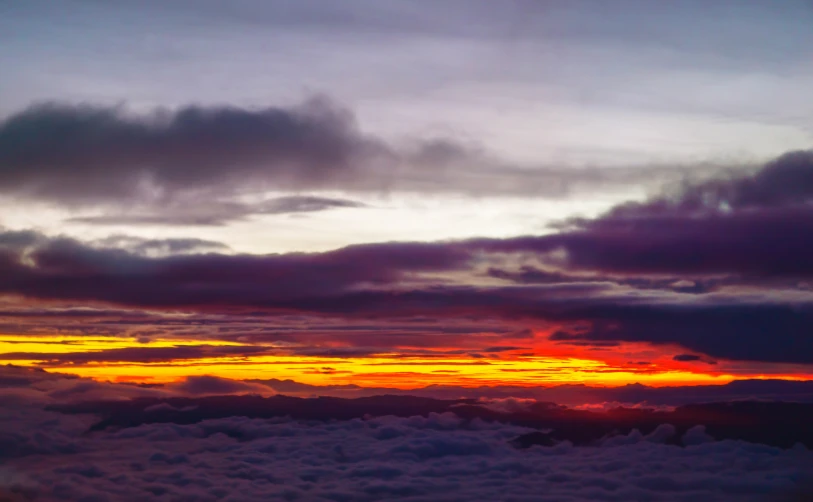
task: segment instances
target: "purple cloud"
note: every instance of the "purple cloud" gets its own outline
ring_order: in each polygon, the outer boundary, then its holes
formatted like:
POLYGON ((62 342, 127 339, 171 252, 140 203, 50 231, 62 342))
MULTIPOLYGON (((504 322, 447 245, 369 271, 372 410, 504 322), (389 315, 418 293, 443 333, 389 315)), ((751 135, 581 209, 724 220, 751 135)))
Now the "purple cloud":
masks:
MULTIPOLYGON (((50 238, 34 232, 0 232, 0 292, 41 300, 104 303, 134 308, 179 309, 201 313, 332 316, 348 319, 374 319, 378 324, 418 316, 442 319, 489 318, 522 323, 558 323, 563 326, 552 341, 579 344, 611 344, 622 341, 680 345, 691 351, 722 359, 806 363, 813 363, 813 340, 808 333, 813 321, 813 301, 799 283, 813 275, 813 208, 801 187, 780 201, 781 183, 799 184, 813 169, 809 154, 784 155, 749 177, 712 181, 688 188, 679 196, 622 206, 597 219, 573 222, 573 226, 549 235, 430 243, 389 243, 358 245, 327 252, 268 255, 186 253, 152 254, 110 243, 86 243, 64 238, 50 238), (708 191, 731 202, 698 205, 708 191), (484 276, 508 284, 482 283, 484 276), (531 258, 537 265, 518 264, 531 258)), ((180 252, 203 244, 195 242, 174 247, 180 252)), ((359 348, 370 342, 359 339, 350 344, 359 348)))

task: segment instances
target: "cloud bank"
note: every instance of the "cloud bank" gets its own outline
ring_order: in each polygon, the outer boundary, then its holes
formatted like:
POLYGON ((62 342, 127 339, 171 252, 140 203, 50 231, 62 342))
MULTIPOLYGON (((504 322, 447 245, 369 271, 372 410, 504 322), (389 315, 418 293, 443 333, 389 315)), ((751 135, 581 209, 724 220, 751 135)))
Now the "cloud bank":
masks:
MULTIPOLYGON (((421 138, 397 144, 362 131, 351 112, 328 98, 318 96, 299 105, 249 109, 232 106, 193 106, 138 114, 119 107, 51 103, 32 106, 0 121, 0 193, 24 199, 44 200, 70 206, 121 205, 147 210, 157 207, 168 208, 168 213, 188 211, 190 202, 205 211, 205 202, 214 199, 223 220, 248 214, 319 210, 349 204, 315 200, 284 199, 245 206, 233 198, 237 195, 267 191, 339 191, 361 193, 397 191, 481 195, 563 196, 579 186, 617 185, 676 175, 657 168, 594 169, 514 165, 485 151, 479 146, 444 137, 421 138)), ((123 214, 113 221, 160 223, 144 215, 127 218, 123 214)), ((85 221, 99 223, 105 221, 97 218, 85 221)))
MULTIPOLYGON (((808 283, 813 273, 813 153, 795 152, 781 156, 754 173, 689 185, 675 194, 622 205, 595 219, 567 221, 557 232, 538 236, 425 243, 402 242, 356 245, 326 252, 259 255, 219 253, 216 243, 185 240, 130 242, 112 240, 89 243, 65 237, 51 237, 29 231, 0 232, 0 293, 41 301, 194 313, 278 317, 291 315, 343 319, 351 323, 363 319, 385 324, 416 317, 431 318, 453 323, 463 319, 491 319, 556 327, 549 340, 560 344, 605 345, 628 341, 681 346, 689 353, 708 356, 701 365, 719 359, 784 363, 813 363, 813 300, 808 283)), ((356 353, 372 353, 391 346, 383 336, 378 347, 355 345, 356 353)), ((487 346, 524 346, 491 341, 487 346)), ((325 203, 318 200, 306 201, 305 208, 325 203)), ((345 356, 353 353, 353 347, 343 347, 345 356)))
POLYGON ((692 433, 696 444, 683 448, 662 443, 660 434, 632 434, 600 448, 578 448, 565 443, 552 448, 515 449, 508 441, 530 429, 503 424, 479 422, 467 425, 452 413, 404 418, 389 417, 318 423, 285 419, 266 420, 232 417, 191 425, 155 424, 117 431, 81 435, 89 419, 22 407, 2 416, 4 428, 14 426, 15 442, 2 450, 12 456, 4 464, 2 481, 7 491, 41 500, 142 500, 155 497, 184 500, 212 501, 230 497, 245 500, 405 500, 418 501, 487 500, 614 501, 637 500, 764 500, 799 490, 809 478, 810 452, 803 449, 782 450, 735 441, 704 443, 702 431, 692 433))

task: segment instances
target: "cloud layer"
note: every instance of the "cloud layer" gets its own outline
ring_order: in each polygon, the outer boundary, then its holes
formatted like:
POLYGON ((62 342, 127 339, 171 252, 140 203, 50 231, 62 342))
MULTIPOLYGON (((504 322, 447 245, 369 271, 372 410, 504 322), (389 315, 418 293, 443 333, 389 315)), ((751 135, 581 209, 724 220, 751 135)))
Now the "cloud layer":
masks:
POLYGON ((530 430, 514 426, 481 422, 466 424, 452 414, 315 423, 287 419, 263 420, 234 417, 188 425, 154 424, 118 431, 81 435, 87 420, 22 407, 2 416, 3 425, 16 431, 15 457, 4 464, 3 484, 8 491, 37 496, 41 500, 142 500, 152 498, 205 501, 234 497, 243 500, 409 500, 414 501, 489 500, 614 501, 637 500, 763 500, 800 489, 809 478, 810 452, 802 449, 784 450, 733 441, 704 443, 699 432, 697 444, 685 448, 662 444, 659 435, 632 434, 612 446, 579 449, 564 443, 554 448, 534 447, 523 451, 509 444, 509 440, 530 430))
POLYGON ((244 220, 255 215, 273 215, 310 213, 335 209, 348 208, 355 209, 367 207, 364 203, 346 199, 312 196, 293 196, 271 198, 252 203, 233 200, 207 201, 184 198, 154 205, 149 204, 134 212, 118 210, 112 213, 108 211, 98 215, 70 217, 67 222, 106 225, 120 225, 131 226, 135 225, 154 226, 166 225, 199 226, 220 226, 244 220))
POLYGON ((489 195, 562 196, 579 186, 641 182, 677 173, 655 168, 620 168, 607 170, 513 165, 490 154, 478 146, 444 137, 421 138, 397 144, 361 131, 352 113, 326 97, 317 97, 298 105, 250 109, 227 106, 195 106, 137 114, 118 107, 50 103, 32 106, 0 122, 0 194, 77 206, 122 204, 143 209, 168 208, 170 213, 188 211, 190 202, 206 211, 205 201, 222 204, 223 219, 251 212, 266 213, 323 209, 337 205, 323 202, 290 205, 296 200, 263 202, 253 209, 240 204, 233 196, 268 191, 312 191, 454 193, 489 195))
MULTIPOLYGON (((795 151, 770 162, 754 174, 689 185, 675 194, 622 205, 595 219, 567 221, 557 232, 539 236, 426 243, 402 242, 357 245, 326 252, 255 255, 218 252, 217 243, 193 240, 129 241, 125 238, 88 242, 21 231, 0 232, 0 292, 31 300, 144 309, 155 311, 276 317, 291 315, 343 319, 349 322, 375 319, 381 327, 418 316, 453 323, 463 319, 497 319, 517 324, 553 326, 550 342, 604 346, 625 341, 677 346, 710 357, 694 361, 706 365, 720 359, 782 363, 813 363, 813 300, 808 282, 813 274, 813 182, 813 153, 795 151)), ((394 344, 379 336, 376 349, 354 344, 340 348, 346 355, 371 353, 394 344)), ((295 199, 292 205, 301 210, 324 205, 325 201, 295 199)), ((522 348, 522 344, 490 341, 489 345, 522 348)), ((419 335, 404 345, 422 346, 419 335)), ((674 361, 692 362, 684 356, 674 361)))

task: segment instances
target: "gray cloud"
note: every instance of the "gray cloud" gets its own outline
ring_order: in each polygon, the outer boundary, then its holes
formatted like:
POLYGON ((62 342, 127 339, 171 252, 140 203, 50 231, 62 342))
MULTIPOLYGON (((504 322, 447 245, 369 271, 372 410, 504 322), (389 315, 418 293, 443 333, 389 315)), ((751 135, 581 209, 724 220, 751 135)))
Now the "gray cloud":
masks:
POLYGON ((256 215, 275 215, 309 213, 344 208, 365 208, 366 204, 346 199, 312 196, 283 196, 256 203, 246 203, 235 201, 204 201, 196 200, 166 203, 157 207, 147 206, 137 212, 117 213, 106 212, 100 215, 73 217, 66 220, 72 222, 99 225, 175 225, 198 226, 220 226, 236 221, 240 221, 256 215))
POLYGON ((676 175, 675 171, 647 167, 635 168, 601 169, 518 166, 494 157, 476 145, 466 144, 447 138, 427 138, 399 146, 362 132, 350 112, 325 98, 315 98, 297 106, 251 110, 229 106, 215 107, 191 106, 174 110, 157 110, 144 114, 131 114, 122 108, 85 105, 49 104, 30 107, 0 122, 0 194, 79 206, 105 205, 148 208, 146 212, 124 213, 82 218, 84 222, 161 223, 174 218, 161 213, 176 212, 179 221, 194 224, 217 224, 253 213, 273 214, 321 210, 336 207, 358 207, 359 203, 323 198, 281 198, 250 206, 235 201, 235 195, 266 190, 310 190, 446 192, 485 195, 507 195, 564 196, 576 187, 637 182, 676 175))
POLYGON ((231 107, 209 108, 192 106, 175 111, 157 110, 148 115, 132 116, 117 108, 50 104, 31 107, 0 123, 0 186, 6 191, 39 197, 78 201, 88 198, 99 199, 170 193, 211 187, 232 188, 248 183, 272 183, 287 188, 326 183, 379 155, 388 155, 386 146, 361 134, 348 113, 324 99, 315 99, 299 106, 251 111, 231 107))
POLYGON ((193 238, 149 239, 124 235, 112 235, 106 238, 97 240, 91 244, 105 248, 112 248, 125 249, 135 254, 152 256, 159 255, 171 255, 201 252, 222 252, 230 250, 228 246, 219 242, 201 239, 193 238))
POLYGON ((321 211, 336 208, 357 208, 364 207, 365 204, 353 201, 342 199, 307 196, 289 196, 272 199, 259 205, 259 212, 266 214, 282 214, 321 211))

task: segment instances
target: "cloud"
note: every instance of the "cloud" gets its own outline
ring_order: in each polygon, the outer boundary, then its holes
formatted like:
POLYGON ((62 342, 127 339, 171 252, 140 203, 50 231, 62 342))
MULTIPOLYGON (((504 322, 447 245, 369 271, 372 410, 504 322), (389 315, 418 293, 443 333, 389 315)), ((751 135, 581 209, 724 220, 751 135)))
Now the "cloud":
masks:
POLYGON ((336 208, 356 208, 365 207, 365 204, 349 200, 332 198, 309 196, 290 196, 286 197, 281 197, 269 200, 261 205, 260 212, 267 214, 280 214, 310 212, 321 211, 336 208))
POLYGON ((0 188, 40 197, 83 201, 87 199, 131 197, 141 191, 163 190, 169 192, 205 188, 215 184, 235 186, 246 182, 246 176, 254 183, 269 181, 268 176, 281 185, 294 189, 309 183, 321 183, 353 168, 359 159, 387 152, 383 146, 359 133, 348 114, 323 98, 295 107, 252 111, 229 107, 215 108, 189 107, 174 111, 157 111, 147 116, 128 116, 122 109, 51 104, 32 107, 9 118, 0 125, 0 188))
POLYGON ((43 361, 49 364, 86 364, 92 362, 127 362, 148 363, 165 362, 178 360, 197 359, 208 357, 243 357, 267 353, 271 350, 267 347, 259 346, 214 346, 203 344, 192 346, 156 347, 136 347, 116 348, 103 350, 49 353, 45 352, 8 352, 0 355, 3 360, 43 361))
POLYGON ((715 179, 702 183, 686 186, 674 198, 668 199, 664 198, 655 200, 640 206, 633 205, 620 209, 619 212, 635 212, 641 209, 659 209, 686 212, 691 211, 706 210, 727 212, 733 210, 751 208, 763 208, 808 203, 813 197, 813 150, 789 152, 769 162, 753 175, 747 176, 735 175, 728 178, 715 179))
POLYGON ((519 284, 532 284, 597 283, 611 283, 629 286, 640 289, 651 289, 670 290, 688 293, 704 293, 714 290, 736 281, 730 278, 713 278, 688 280, 684 279, 675 280, 671 277, 662 278, 641 276, 628 277, 628 276, 604 274, 592 272, 584 273, 567 273, 560 271, 552 271, 529 265, 523 265, 517 270, 510 270, 494 267, 488 269, 486 275, 493 278, 519 284))
POLYGON ((590 278, 580 278, 558 272, 542 270, 533 266, 526 265, 521 267, 519 271, 509 271, 494 267, 488 269, 486 273, 489 277, 506 280, 513 282, 525 284, 537 284, 573 282, 581 280, 590 280, 590 278))
POLYGON ((251 215, 322 210, 332 207, 357 207, 356 203, 318 198, 290 197, 249 205, 234 199, 239 194, 269 191, 336 190, 356 192, 396 191, 490 195, 562 196, 579 186, 640 182, 675 175, 675 171, 653 168, 622 168, 610 170, 516 166, 495 157, 478 146, 440 137, 422 139, 397 145, 361 131, 352 113, 326 97, 317 97, 295 106, 248 109, 231 106, 193 106, 136 114, 119 107, 51 103, 32 106, 0 121, 0 193, 81 207, 97 205, 145 208, 139 211, 76 217, 87 223, 161 223, 220 224, 251 215), (161 216, 168 211, 179 212, 176 219, 161 216))
MULTIPOLYGON (((165 386, 165 392, 128 400, 121 398, 134 396, 127 388, 120 397, 97 402, 75 397, 53 405, 47 409, 72 414, 94 413, 102 418, 89 428, 90 432, 139 426, 152 423, 195 423, 232 416, 266 419, 287 417, 300 420, 333 421, 388 416, 408 417, 415 415, 447 417, 435 427, 456 428, 462 424, 477 430, 482 423, 502 422, 545 431, 547 437, 542 444, 569 442, 577 446, 593 446, 627 441, 633 432, 660 442, 679 444, 678 438, 697 425, 705 424, 710 435, 718 440, 736 439, 785 448, 793 447, 797 443, 813 447, 813 438, 807 425, 813 416, 813 403, 744 401, 685 405, 676 407, 655 406, 644 403, 620 409, 605 402, 571 408, 549 402, 526 399, 460 399, 442 400, 416 396, 406 392, 348 399, 322 396, 303 399, 290 396, 273 396, 274 392, 263 384, 204 376, 165 386)), ((530 434, 529 441, 519 439, 523 448, 537 443, 538 434, 530 434)), ((245 439, 245 434, 235 432, 236 437, 245 439)))
POLYGON ((753 304, 731 305, 721 304, 681 305, 628 305, 597 302, 593 305, 576 307, 563 315, 574 321, 579 318, 590 320, 590 327, 572 332, 561 331, 551 336, 552 340, 564 342, 579 341, 611 342, 616 341, 631 341, 665 344, 676 343, 686 348, 718 358, 757 361, 812 363, 812 358, 795 353, 798 347, 813 348, 813 342, 806 329, 813 321, 813 309, 808 305, 780 304, 753 304))
MULTIPOLYGON (((104 304, 167 311, 178 309, 197 315, 260 312, 267 316, 298 314, 316 318, 374 319, 378 325, 416 316, 450 320, 477 318, 559 326, 549 340, 564 344, 611 345, 622 341, 681 346, 687 351, 721 359, 786 363, 813 363, 813 340, 808 333, 813 321, 813 296, 796 284, 813 275, 813 205, 808 201, 803 181, 813 168, 805 152, 784 155, 753 174, 688 186, 672 198, 658 197, 644 203, 623 205, 595 219, 577 221, 555 233, 537 236, 424 243, 396 242, 356 245, 326 252, 258 255, 220 253, 216 243, 178 240, 89 243, 27 231, 0 231, 0 292, 34 300, 104 304), (802 186, 780 200, 782 182, 802 186)), ((382 349, 381 344, 355 335, 357 339, 344 338, 341 350, 350 354, 382 349)), ((421 336, 391 334, 407 346, 421 336)), ((496 340, 468 352, 492 346, 512 345, 496 340)))
POLYGON ((107 382, 100 382, 87 379, 71 380, 57 380, 49 385, 38 386, 38 390, 42 390, 48 401, 55 402, 70 402, 116 400, 121 400, 133 398, 162 397, 167 397, 173 394, 160 389, 136 385, 118 384, 107 382))
POLYGON ((186 377, 184 381, 169 386, 170 389, 189 395, 213 395, 236 394, 248 394, 271 395, 275 393, 272 389, 266 386, 259 384, 234 380, 207 375, 186 377))
POLYGON ((68 374, 52 373, 40 369, 8 365, 0 367, 0 403, 11 406, 38 404, 74 403, 107 401, 122 402, 131 399, 162 398, 192 396, 253 394, 269 396, 277 393, 272 387, 259 383, 221 378, 207 375, 197 376, 189 376, 179 381, 163 385, 143 385, 97 381, 68 374))
POLYGON ((667 425, 650 435, 631 432, 615 444, 583 449, 565 442, 553 447, 514 448, 508 441, 532 430, 503 423, 466 421, 451 413, 316 422, 289 418, 259 419, 235 416, 189 424, 152 423, 124 429, 82 434, 88 416, 61 414, 20 407, 0 416, 6 446, 4 488, 14 491, 30 490, 39 498, 72 501, 101 499, 142 500, 158 496, 192 500, 210 500, 237 495, 242 500, 409 500, 414 501, 515 499, 519 500, 596 501, 686 499, 759 501, 800 488, 809 476, 810 450, 801 449, 784 450, 737 441, 711 442, 700 428, 682 436, 691 446, 664 445, 661 436, 671 431, 667 425))
POLYGON ((684 362, 698 361, 702 359, 700 356, 691 354, 678 354, 673 357, 673 360, 677 361, 684 362))
POLYGON ((429 244, 411 243, 358 245, 326 253, 295 253, 284 255, 227 255, 211 253, 150 258, 133 254, 124 249, 96 248, 68 238, 48 239, 32 235, 21 245, 16 242, 17 233, 0 234, 0 269, 6 274, 0 281, 0 290, 38 297, 101 299, 96 288, 108 289, 105 301, 125 304, 146 302, 155 305, 184 304, 209 302, 247 306, 251 304, 295 308, 286 304, 305 294, 330 294, 365 284, 391 284, 411 273, 422 271, 447 271, 463 267, 470 256, 465 250, 429 244), (65 288, 55 288, 49 282, 59 276, 65 288), (199 285, 189 289, 189 281, 199 285))
POLYGON ((175 225, 220 226, 237 221, 241 221, 256 215, 275 215, 308 213, 343 208, 363 208, 368 206, 359 202, 345 199, 311 196, 287 196, 269 199, 258 203, 246 203, 235 201, 211 201, 187 200, 175 201, 155 207, 147 207, 135 212, 122 213, 118 214, 107 212, 101 215, 72 217, 67 220, 71 222, 100 225, 175 225))
POLYGON ((44 382, 63 380, 73 380, 79 378, 71 375, 54 374, 38 368, 27 368, 11 365, 0 366, 0 387, 6 388, 29 387, 44 382))
POLYGON ((118 248, 93 247, 74 240, 14 232, 0 235, 0 272, 0 291, 36 299, 102 303, 158 309, 182 308, 202 312, 228 312, 233 309, 260 308, 271 314, 299 312, 317 316, 365 317, 381 319, 410 317, 415 315, 454 318, 471 315, 561 323, 564 327, 550 339, 555 341, 603 343, 623 341, 675 344, 716 358, 782 362, 812 362, 813 342, 807 329, 813 322, 813 307, 809 301, 783 302, 772 292, 764 296, 706 295, 699 301, 680 293, 639 295, 605 282, 476 287, 449 283, 430 276, 435 273, 470 273, 483 260, 502 259, 506 253, 527 253, 533 251, 542 237, 436 243, 389 243, 352 246, 324 253, 272 255, 187 254, 149 257, 118 248), (570 324, 588 327, 569 329, 570 324))
POLYGON ((115 248, 124 249, 138 255, 153 256, 170 255, 191 253, 220 252, 229 251, 229 247, 223 243, 204 239, 190 238, 150 239, 118 234, 91 242, 91 244, 103 248, 115 248))
POLYGON ((577 270, 589 270, 621 274, 679 274, 703 276, 731 274, 755 278, 803 278, 813 275, 813 260, 807 251, 813 243, 813 151, 790 152, 768 163, 752 175, 713 180, 685 187, 675 195, 658 197, 646 202, 624 204, 593 220, 574 220, 570 229, 548 238, 541 238, 534 244, 540 251, 560 249, 566 253, 565 266, 577 270))

